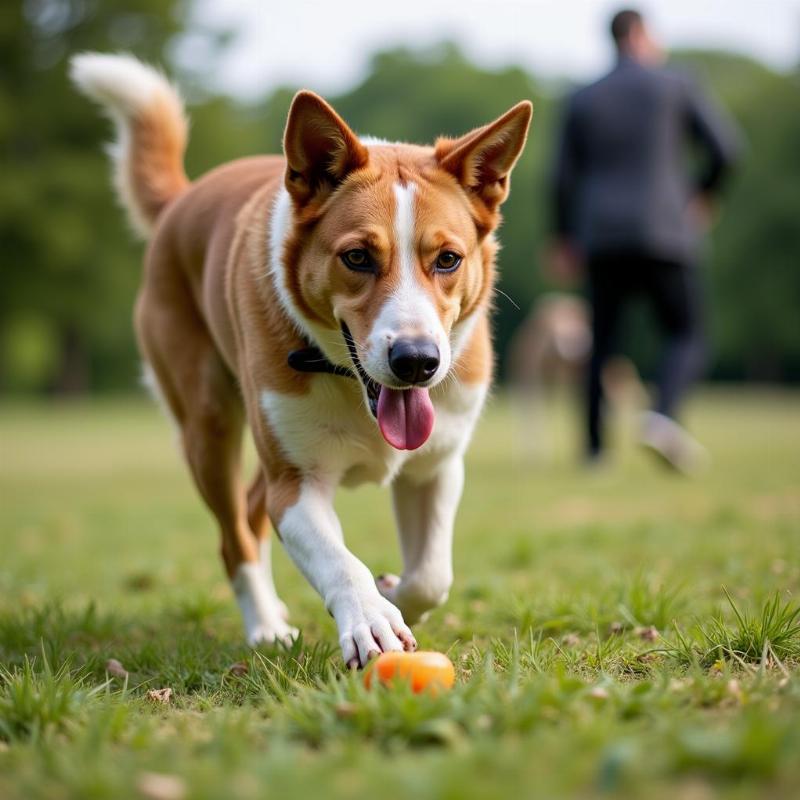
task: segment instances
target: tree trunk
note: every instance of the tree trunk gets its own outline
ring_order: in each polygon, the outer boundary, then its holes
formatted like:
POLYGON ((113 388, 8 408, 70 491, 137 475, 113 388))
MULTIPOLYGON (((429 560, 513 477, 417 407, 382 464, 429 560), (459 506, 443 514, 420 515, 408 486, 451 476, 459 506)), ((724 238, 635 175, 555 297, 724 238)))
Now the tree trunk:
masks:
POLYGON ((88 354, 83 337, 74 326, 67 325, 61 329, 59 343, 60 350, 59 361, 52 386, 52 393, 57 396, 76 396, 88 393, 90 372, 88 354))

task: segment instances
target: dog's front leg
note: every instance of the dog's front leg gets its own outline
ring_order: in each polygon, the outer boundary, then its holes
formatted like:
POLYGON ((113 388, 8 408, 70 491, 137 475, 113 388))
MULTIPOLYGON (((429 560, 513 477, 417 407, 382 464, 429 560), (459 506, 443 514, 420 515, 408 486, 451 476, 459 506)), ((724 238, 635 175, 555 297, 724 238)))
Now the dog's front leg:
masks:
POLYGON ((369 569, 345 547, 341 526, 333 508, 333 485, 315 480, 305 480, 299 487, 295 484, 270 490, 270 516, 289 555, 324 600, 325 605, 336 621, 343 657, 348 666, 364 666, 371 657, 385 651, 416 649, 416 641, 397 607, 379 593, 369 569))
POLYGON ((428 610, 442 604, 447 598, 453 578, 452 557, 453 528, 464 480, 463 461, 461 455, 454 455, 439 465, 435 473, 420 480, 414 478, 413 473, 400 475, 393 484, 393 502, 404 563, 404 572, 402 578, 392 575, 381 576, 376 580, 381 593, 401 609, 405 619, 415 622, 428 610))

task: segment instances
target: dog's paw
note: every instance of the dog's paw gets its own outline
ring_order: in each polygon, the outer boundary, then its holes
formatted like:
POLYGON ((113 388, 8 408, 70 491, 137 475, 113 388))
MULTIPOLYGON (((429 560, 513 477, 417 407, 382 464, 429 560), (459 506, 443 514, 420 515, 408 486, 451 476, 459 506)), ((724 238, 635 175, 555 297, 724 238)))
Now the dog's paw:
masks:
POLYGON ((288 623, 290 617, 288 606, 276 596, 275 600, 276 610, 281 620, 288 623))
POLYGON ((281 620, 280 622, 275 622, 271 624, 257 624, 247 630, 247 642, 249 646, 255 647, 261 644, 274 644, 279 642, 289 646, 298 637, 299 633, 298 629, 288 625, 281 620))
POLYGON ((341 599, 334 612, 339 632, 339 640, 344 660, 348 667, 363 667, 372 658, 383 652, 394 651, 411 651, 416 649, 417 643, 410 629, 405 623, 399 610, 390 602, 373 589, 371 592, 353 593, 341 599))
POLYGON ((405 620, 411 624, 423 623, 428 617, 430 610, 442 604, 447 598, 450 583, 436 582, 428 580, 424 581, 404 579, 394 574, 380 574, 375 579, 375 584, 382 596, 399 608, 405 620))
POLYGON ((375 581, 377 587, 382 596, 391 602, 394 602, 394 598, 395 590, 402 580, 399 576, 393 574, 386 573, 376 576, 375 581))

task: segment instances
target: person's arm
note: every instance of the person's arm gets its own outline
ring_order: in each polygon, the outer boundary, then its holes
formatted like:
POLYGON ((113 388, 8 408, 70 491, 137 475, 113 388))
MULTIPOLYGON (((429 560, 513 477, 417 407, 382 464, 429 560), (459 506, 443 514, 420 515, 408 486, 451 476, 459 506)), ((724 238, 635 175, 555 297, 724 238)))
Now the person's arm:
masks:
POLYGON ((696 194, 707 202, 718 193, 725 179, 738 159, 741 148, 739 132, 732 120, 711 98, 707 96, 692 82, 688 80, 685 83, 689 132, 693 140, 703 149, 705 160, 696 181, 696 194))

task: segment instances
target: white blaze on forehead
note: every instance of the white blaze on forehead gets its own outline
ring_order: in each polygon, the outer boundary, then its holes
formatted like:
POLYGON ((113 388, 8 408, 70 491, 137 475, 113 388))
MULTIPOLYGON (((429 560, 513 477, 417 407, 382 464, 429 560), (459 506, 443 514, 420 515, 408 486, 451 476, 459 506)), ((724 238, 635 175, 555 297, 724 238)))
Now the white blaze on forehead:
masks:
POLYGON ((416 186, 413 182, 403 185, 398 183, 393 186, 396 202, 394 225, 401 272, 401 286, 407 282, 414 284, 415 240, 414 198, 416 191, 416 186))
POLYGON ((417 246, 416 209, 417 187, 415 183, 395 183, 393 188, 395 199, 394 228, 395 250, 397 257, 398 281, 378 314, 369 336, 369 346, 362 360, 366 369, 375 380, 392 384, 396 382, 388 362, 388 351, 394 341, 403 336, 419 336, 431 338, 438 346, 440 353, 440 366, 434 384, 446 374, 450 364, 450 352, 449 343, 436 309, 429 295, 421 285, 417 271, 417 246))

